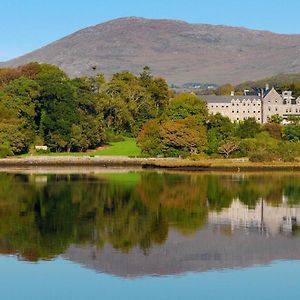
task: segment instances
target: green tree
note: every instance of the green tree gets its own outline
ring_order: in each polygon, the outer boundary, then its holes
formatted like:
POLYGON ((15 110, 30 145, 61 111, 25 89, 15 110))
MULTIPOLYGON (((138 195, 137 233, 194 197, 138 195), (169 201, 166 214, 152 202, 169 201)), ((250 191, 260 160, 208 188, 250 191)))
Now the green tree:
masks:
POLYGON ((237 128, 237 132, 236 133, 238 137, 242 139, 249 138, 254 138, 261 130, 261 125, 258 123, 257 123, 255 118, 249 118, 244 121, 239 123, 239 124, 237 128))
POLYGON ((165 112, 164 117, 171 120, 175 120, 184 119, 190 116, 192 116, 197 120, 198 124, 204 124, 208 116, 208 112, 206 104, 202 99, 193 94, 180 94, 170 101, 170 103, 165 112))
POLYGON ((268 123, 282 124, 281 123, 283 122, 283 118, 278 114, 274 114, 276 115, 273 115, 269 117, 268 118, 268 123))

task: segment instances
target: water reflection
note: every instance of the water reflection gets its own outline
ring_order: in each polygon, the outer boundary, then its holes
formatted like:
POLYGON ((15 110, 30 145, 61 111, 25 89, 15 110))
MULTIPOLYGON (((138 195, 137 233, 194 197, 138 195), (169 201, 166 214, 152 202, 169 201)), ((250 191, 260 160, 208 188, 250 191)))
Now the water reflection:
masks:
POLYGON ((295 174, 228 174, 131 172, 122 173, 83 175, 50 175, 0 174, 0 253, 5 254, 14 254, 25 260, 34 261, 53 258, 61 255, 97 270, 122 275, 167 274, 191 271, 201 271, 217 268, 238 267, 261 263, 267 263, 275 259, 300 259, 300 240, 298 236, 300 224, 300 177, 295 174))

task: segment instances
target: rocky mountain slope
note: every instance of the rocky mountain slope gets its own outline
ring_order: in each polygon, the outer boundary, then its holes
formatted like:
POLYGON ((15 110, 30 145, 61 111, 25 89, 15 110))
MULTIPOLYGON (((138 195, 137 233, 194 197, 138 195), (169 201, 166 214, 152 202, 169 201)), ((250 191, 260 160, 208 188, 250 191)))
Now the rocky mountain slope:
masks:
POLYGON ((220 84, 228 82, 235 83, 262 78, 280 73, 300 72, 300 35, 286 35, 263 31, 258 31, 235 27, 219 26, 199 24, 190 24, 182 21, 166 20, 152 20, 134 17, 118 19, 81 30, 31 53, 7 62, 0 64, 1 67, 11 67, 34 61, 56 64, 72 76, 78 76, 101 72, 107 75, 125 69, 137 73, 146 65, 150 66, 155 75, 167 78, 169 83, 180 84, 187 82, 211 82, 220 84), (95 65, 97 67, 96 71, 92 69, 95 65))

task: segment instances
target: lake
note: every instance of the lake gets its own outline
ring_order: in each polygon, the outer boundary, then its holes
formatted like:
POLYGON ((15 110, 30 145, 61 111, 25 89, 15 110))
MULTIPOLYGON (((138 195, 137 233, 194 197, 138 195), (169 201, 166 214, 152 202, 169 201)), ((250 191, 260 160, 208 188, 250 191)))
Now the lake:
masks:
POLYGON ((300 173, 223 173, 131 171, 114 169, 85 170, 35 171, 0 172, 0 267, 1 299, 198 299, 300 299, 299 281, 300 275, 300 173))

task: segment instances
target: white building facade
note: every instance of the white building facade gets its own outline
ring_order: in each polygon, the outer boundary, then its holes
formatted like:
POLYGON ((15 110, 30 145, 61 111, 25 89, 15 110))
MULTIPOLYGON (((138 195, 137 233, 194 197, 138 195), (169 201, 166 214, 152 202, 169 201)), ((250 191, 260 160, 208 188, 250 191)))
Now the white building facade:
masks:
POLYGON ((274 88, 268 89, 268 88, 256 94, 248 95, 246 91, 243 95, 237 95, 225 96, 207 95, 201 97, 206 101, 209 112, 213 114, 219 113, 230 118, 234 122, 239 122, 247 119, 248 118, 254 118, 259 124, 267 123, 269 117, 277 114, 287 120, 289 116, 295 116, 300 117, 300 96, 296 99, 292 96, 292 92, 286 90, 280 95, 274 88))

